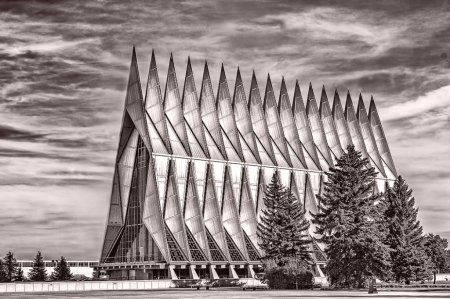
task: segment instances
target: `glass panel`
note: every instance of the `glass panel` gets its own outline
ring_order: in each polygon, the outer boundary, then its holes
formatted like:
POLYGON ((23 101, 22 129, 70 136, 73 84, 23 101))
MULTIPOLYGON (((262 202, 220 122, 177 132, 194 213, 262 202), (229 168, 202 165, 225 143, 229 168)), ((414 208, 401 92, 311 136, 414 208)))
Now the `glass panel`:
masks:
POLYGON ((223 191, 224 171, 225 163, 217 162, 211 162, 212 168, 214 172, 213 173, 214 180, 215 184, 216 194, 218 201, 219 205, 219 209, 222 205, 222 195, 223 191))
POLYGON ((256 206, 257 197, 258 181, 259 168, 256 166, 246 166, 248 173, 248 177, 250 189, 251 196, 255 206, 256 206))
POLYGON ((280 176, 281 182, 286 189, 289 189, 290 185, 290 170, 286 169, 278 169, 280 176))
POLYGON ((186 159, 179 158, 175 158, 176 170, 176 176, 178 188, 178 193, 180 200, 181 205, 181 209, 184 210, 185 194, 187 179, 188 165, 189 161, 186 159))
POLYGON ((193 160, 193 161, 195 165, 195 169, 196 183, 198 194, 200 204, 200 208, 203 209, 204 196, 204 192, 206 176, 206 161, 198 160, 193 160))
POLYGON ((233 189, 234 195, 236 202, 237 206, 239 206, 240 192, 241 187, 242 171, 242 167, 244 166, 237 164, 230 164, 231 178, 233 189))
POLYGON ((159 196, 161 209, 162 208, 164 207, 165 198, 166 184, 168 172, 168 157, 162 156, 155 156, 156 180, 157 181, 159 196))

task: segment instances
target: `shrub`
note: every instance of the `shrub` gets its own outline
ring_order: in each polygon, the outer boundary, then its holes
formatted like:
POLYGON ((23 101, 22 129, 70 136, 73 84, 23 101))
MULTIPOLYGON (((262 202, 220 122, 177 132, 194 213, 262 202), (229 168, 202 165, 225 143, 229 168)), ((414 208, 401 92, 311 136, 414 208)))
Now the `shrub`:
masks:
POLYGON ((281 267, 271 268, 266 274, 266 277, 268 281, 268 284, 271 289, 296 289, 296 282, 299 289, 303 289, 310 288, 314 285, 313 278, 314 278, 313 274, 309 271, 302 271, 296 275, 288 273, 285 268, 281 267))

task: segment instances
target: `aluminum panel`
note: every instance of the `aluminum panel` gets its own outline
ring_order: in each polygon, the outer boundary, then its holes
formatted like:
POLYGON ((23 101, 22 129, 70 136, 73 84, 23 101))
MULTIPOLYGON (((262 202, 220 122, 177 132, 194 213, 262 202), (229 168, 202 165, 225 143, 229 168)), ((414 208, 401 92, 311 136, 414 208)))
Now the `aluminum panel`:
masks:
MULTIPOLYGON (((226 230, 230 235, 233 241, 243 255, 246 260, 248 260, 248 253, 247 253, 245 241, 241 226, 235 197, 234 198, 233 182, 232 178, 233 176, 230 172, 230 166, 225 167, 224 188, 224 193, 222 207, 222 217, 223 225, 226 230)), ((237 170, 239 168, 235 167, 233 168, 237 170)), ((239 181, 240 184, 240 178, 239 181)))
POLYGON ((156 175, 156 181, 158 186, 159 194, 160 206, 164 208, 165 202, 165 194, 167 185, 167 181, 168 167, 169 161, 168 157, 164 156, 155 156, 154 161, 155 159, 156 175))
POLYGON ((217 111, 210 77, 207 63, 205 62, 201 91, 200 96, 200 110, 202 119, 206 129, 207 129, 218 148, 221 154, 226 157, 223 139, 217 111))
POLYGON ((197 193, 199 200, 201 210, 202 208, 203 210, 204 197, 206 182, 206 174, 207 166, 206 161, 198 160, 192 160, 195 165, 195 176, 197 189, 197 193))
MULTIPOLYGON (((206 143, 205 134, 201 118, 199 104, 195 83, 189 56, 188 58, 185 81, 183 92, 182 102, 184 115, 187 126, 191 128, 192 133, 195 137, 195 142, 197 146, 201 148, 202 155, 209 156, 209 155, 206 143)), ((191 146, 192 153, 194 157, 199 157, 196 153, 192 147, 193 138, 190 137, 188 131, 188 139, 191 146)), ((201 150, 196 149, 197 153, 201 150)))
MULTIPOLYGON (((328 145, 331 150, 332 158, 333 160, 333 155, 339 158, 344 153, 341 146, 338 133, 334 122, 332 114, 330 105, 328 99, 324 86, 323 86, 321 95, 321 99, 319 109, 319 113, 322 123, 328 145)), ((333 165, 335 165, 334 160, 333 161, 333 165)))
POLYGON ((383 128, 380 119, 373 97, 371 97, 369 109, 369 120, 373 133, 376 143, 378 149, 382 159, 386 164, 388 171, 385 166, 385 172, 388 178, 396 179, 397 174, 393 160, 383 128))
POLYGON ((314 233, 316 229, 316 225, 311 222, 311 218, 312 218, 309 212, 316 214, 318 212, 317 203, 314 192, 313 191, 311 181, 311 176, 309 176, 313 173, 308 173, 306 177, 305 192, 305 198, 304 205, 306 213, 305 212, 305 216, 309 221, 310 219, 310 227, 309 231, 312 236, 318 236, 314 233))
POLYGON ((311 126, 311 131, 313 136, 314 142, 318 148, 321 152, 329 166, 333 166, 333 163, 328 143, 326 138, 324 129, 320 117, 319 112, 311 83, 310 82, 309 88, 306 107, 306 113, 310 122, 311 126))
POLYGON ((135 129, 130 137, 121 157, 118 164, 119 179, 121 196, 122 204, 122 216, 125 221, 126 212, 128 204, 130 190, 134 164, 135 159, 136 155, 136 150, 139 134, 137 130, 135 129))
POLYGON ((196 175, 195 162, 189 162, 188 169, 187 187, 184 211, 184 217, 186 225, 193 235, 196 241, 207 258, 210 259, 210 255, 207 244, 207 240, 203 217, 201 211, 199 199, 197 192, 196 179, 196 175))
POLYGON ((174 158, 176 173, 176 178, 181 209, 184 210, 186 191, 188 168, 189 161, 188 159, 178 158, 174 158))
POLYGON ((206 177, 206 187, 203 211, 203 214, 205 226, 217 244, 227 260, 229 260, 228 248, 226 243, 224 230, 222 223, 221 215, 215 189, 216 188, 213 176, 213 172, 210 163, 207 168, 206 177))
POLYGON ((246 153, 247 147, 254 157, 255 157, 256 161, 260 162, 258 151, 254 134, 252 127, 252 122, 249 111, 245 94, 245 92, 239 69, 238 67, 236 78, 233 100, 232 104, 234 112, 235 117, 236 125, 246 144, 241 140, 241 144, 244 156, 245 161, 249 163, 254 163, 246 160, 248 159, 252 159, 250 154, 246 153))
POLYGON ((291 106, 284 78, 283 77, 281 85, 278 107, 279 114, 285 137, 287 141, 287 146, 292 165, 295 168, 306 168, 306 163, 301 143, 291 108, 291 106))
POLYGON ((231 104, 231 98, 224 69, 223 64, 222 65, 221 72, 219 80, 219 85, 217 95, 217 102, 219 122, 222 128, 225 133, 224 140, 228 136, 229 141, 234 149, 234 154, 232 157, 228 156, 228 150, 229 146, 225 145, 227 152, 228 159, 232 161, 242 162, 244 159, 239 138, 239 135, 237 127, 235 118, 231 104), (235 156, 237 154, 237 161, 235 156))
MULTIPOLYGON (((170 122, 169 121, 168 127, 168 131, 169 139, 171 144, 172 150, 173 155, 182 156, 189 156, 187 152, 185 150, 183 145, 181 141, 170 122)), ((190 135, 188 134, 187 134, 188 136, 190 135)))
POLYGON ((157 168, 154 161, 156 159, 150 159, 148 170, 147 184, 146 188, 144 205, 143 212, 143 222, 148 230, 154 242, 157 246, 166 261, 169 262, 171 261, 169 253, 168 248, 166 237, 164 221, 162 213, 162 208, 160 204, 159 187, 157 183, 155 169, 157 168))
POLYGON ((152 147, 154 153, 168 154, 170 152, 168 152, 164 143, 160 135, 156 129, 153 123, 149 117, 147 113, 146 116, 148 128, 149 135, 152 147))
MULTIPOLYGON (((204 151, 204 149, 200 145, 197 138, 195 136, 188 124, 186 124, 187 131, 187 135, 191 152, 192 157, 197 158, 207 158, 207 156, 204 151)), ((209 157, 209 152, 208 155, 209 157)))
POLYGON ((258 186, 259 178, 259 167, 257 166, 251 166, 249 165, 245 167, 248 175, 248 181, 250 193, 255 207, 256 207, 257 203, 258 186))
POLYGON ((341 145, 343 150, 346 151, 348 146, 353 144, 349 130, 348 125, 345 119, 344 112, 341 103, 339 95, 336 88, 334 95, 332 113, 333 118, 339 138, 341 145))
MULTIPOLYGON (((253 73, 250 92, 249 97, 248 108, 250 113, 250 117, 252 122, 253 130, 255 134, 263 148, 265 153, 261 153, 261 147, 258 147, 259 155, 264 154, 270 158, 272 162, 272 164, 276 162, 269 133, 268 125, 266 121, 262 103, 258 86, 256 79, 254 71, 253 73)), ((262 164, 267 164, 266 163, 261 160, 262 164)))
MULTIPOLYGON (((226 152, 227 157, 228 159, 226 160, 233 162, 241 162, 243 161, 240 157, 234 146, 232 145, 231 141, 228 137, 230 136, 228 135, 227 135, 225 131, 222 130, 224 145, 226 152)), ((242 155, 242 151, 241 149, 241 153, 242 155)))
POLYGON ((212 136, 205 126, 205 131, 206 141, 208 149, 210 156, 211 159, 218 160, 226 160, 222 154, 218 146, 215 142, 212 136))
POLYGON ((183 110, 180 97, 179 92, 174 64, 172 54, 171 55, 169 65, 165 90, 164 103, 164 110, 166 114, 167 120, 171 123, 179 138, 184 147, 185 151, 190 155, 189 143, 187 137, 186 127, 183 115, 183 110))
MULTIPOLYGON (((270 76, 268 75, 264 100, 264 109, 269 132, 270 135, 278 148, 279 152, 287 163, 287 166, 292 166, 290 159, 289 153, 287 147, 286 140, 278 111, 276 100, 271 81, 270 76)), ((275 153, 276 149, 274 147, 274 153, 279 167, 284 165, 279 164, 278 161, 277 154, 275 153)))
POLYGON ((377 166, 381 174, 386 177, 383 166, 380 154, 378 150, 377 146, 367 114, 363 99, 360 93, 359 98, 357 112, 357 119, 358 119, 365 145, 369 155, 373 160, 377 166))
POLYGON ((353 143, 357 151, 361 152, 363 158, 369 159, 369 155, 368 155, 366 147, 361 131, 361 129, 358 122, 353 104, 349 91, 347 93, 346 103, 344 113, 349 129, 350 135, 353 143))
POLYGON ((164 207, 164 217, 166 224, 176 241, 180 248, 183 252, 186 257, 190 260, 190 255, 185 228, 184 220, 182 216, 181 207, 180 201, 178 193, 177 182, 178 181, 175 175, 175 162, 170 159, 169 164, 167 186, 165 206, 164 207))
POLYGON ((306 112, 299 86, 298 81, 296 81, 294 96, 292 107, 293 114, 299 137, 304 147, 305 160, 309 169, 313 169, 311 163, 308 163, 307 159, 312 159, 315 165, 315 168, 320 170, 320 166, 319 159, 313 137, 311 129, 311 125, 306 112))
POLYGON ((216 194, 220 209, 222 207, 223 191, 224 185, 224 181, 225 163, 219 162, 211 162, 211 169, 213 173, 216 194))
POLYGON ((285 160, 285 155, 283 155, 281 151, 278 147, 276 143, 272 140, 272 142, 275 158, 278 166, 285 167, 290 167, 289 163, 285 160))
POLYGON ((248 163, 255 164, 260 164, 253 153, 253 152, 250 148, 247 143, 244 139, 242 135, 239 133, 240 140, 243 154, 244 156, 244 161, 248 163))
MULTIPOLYGON (((257 222, 255 206, 254 201, 252 200, 250 180, 248 179, 249 175, 248 166, 244 170, 242 177, 241 193, 239 205, 239 214, 241 226, 243 230, 247 235, 255 247, 258 248, 257 237, 257 222)), ((257 178, 253 178, 253 182, 257 182, 257 178)), ((257 183, 254 186, 256 192, 257 183)))
POLYGON ((163 103, 158 73, 154 51, 152 51, 151 61, 150 64, 147 85, 145 99, 144 103, 145 109, 150 118, 153 123, 155 128, 159 135, 167 151, 171 153, 171 151, 167 127, 166 120, 163 107, 163 103))

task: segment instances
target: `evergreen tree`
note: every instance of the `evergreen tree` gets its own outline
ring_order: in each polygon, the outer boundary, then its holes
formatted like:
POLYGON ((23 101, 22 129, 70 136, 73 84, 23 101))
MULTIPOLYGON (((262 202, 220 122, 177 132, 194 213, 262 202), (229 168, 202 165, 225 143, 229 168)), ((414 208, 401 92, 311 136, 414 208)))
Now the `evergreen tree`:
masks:
POLYGON ((448 247, 448 243, 447 239, 443 238, 442 239, 439 235, 435 235, 431 233, 424 236, 424 244, 425 252, 429 259, 430 259, 433 273, 434 283, 435 285, 436 281, 436 273, 443 272, 446 270, 448 262, 448 253, 446 249, 448 247))
POLYGON ((19 268, 18 268, 14 278, 15 281, 22 281, 26 280, 24 278, 24 274, 22 269, 19 265, 19 268))
POLYGON ((272 177, 271 182, 266 188, 263 199, 266 208, 262 210, 261 222, 258 225, 258 236, 260 240, 259 246, 265 253, 264 259, 274 259, 279 266, 284 265, 290 257, 310 262, 311 258, 308 248, 311 241, 308 236, 309 221, 305 217, 305 212, 301 203, 295 197, 290 190, 286 190, 282 185, 279 179, 279 175, 276 171, 272 177))
POLYGON ((16 273, 18 264, 17 263, 15 258, 14 257, 13 253, 9 252, 8 252, 5 257, 4 260, 4 269, 7 279, 7 281, 13 281, 14 278, 16 273))
POLYGON ((8 280, 6 271, 4 265, 3 261, 0 258, 0 282, 7 282, 8 280))
POLYGON ((367 278, 373 277, 384 278, 389 269, 389 249, 383 242, 386 232, 382 223, 383 207, 381 194, 373 194, 376 173, 367 158, 362 158, 361 153, 357 152, 353 146, 349 145, 346 151, 338 161, 335 168, 330 168, 328 175, 328 182, 325 182, 323 195, 317 197, 320 203, 317 214, 310 213, 313 217, 312 222, 317 225, 316 232, 320 237, 316 239, 326 245, 325 251, 328 261, 326 268, 331 280, 331 284, 335 286, 349 287, 353 286, 362 287, 367 278))
POLYGON ((29 279, 33 281, 45 281, 47 278, 47 272, 45 268, 45 264, 43 260, 43 256, 39 250, 34 259, 33 266, 29 273, 28 274, 29 279))
POLYGON ((51 279, 54 280, 70 280, 72 277, 73 279, 73 274, 71 272, 69 265, 68 265, 66 260, 65 257, 61 256, 61 260, 57 263, 57 265, 54 270, 54 271, 51 275, 51 279))
POLYGON ((408 186, 403 178, 400 175, 396 180, 393 187, 387 190, 385 196, 385 202, 386 208, 384 215, 386 225, 388 232, 385 242, 391 249, 392 271, 392 278, 397 282, 404 282, 408 284, 412 281, 424 280, 430 273, 430 261, 425 253, 423 242, 422 227, 417 219, 418 209, 414 207, 415 201, 412 195, 412 191, 408 186))

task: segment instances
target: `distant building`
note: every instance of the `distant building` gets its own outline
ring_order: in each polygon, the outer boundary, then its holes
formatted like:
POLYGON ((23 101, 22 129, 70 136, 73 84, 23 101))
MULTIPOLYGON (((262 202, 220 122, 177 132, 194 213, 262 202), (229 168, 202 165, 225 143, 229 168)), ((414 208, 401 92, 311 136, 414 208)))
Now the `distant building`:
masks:
MULTIPOLYGON (((173 60, 171 55, 164 94, 162 94, 155 58, 153 52, 144 99, 141 87, 136 55, 133 48, 132 60, 113 181, 106 231, 100 259, 99 269, 115 279, 138 279, 235 278, 252 277, 261 266, 260 258, 262 254, 257 241, 257 224, 263 205, 263 191, 276 170, 284 185, 290 188, 308 211, 316 212, 319 204, 314 196, 322 191, 327 171, 343 153, 349 144, 353 144, 379 173, 374 192, 382 191, 396 178, 396 171, 373 99, 367 113, 361 94, 355 111, 349 92, 343 109, 337 90, 331 106, 324 89, 318 102, 310 84, 305 103, 297 83, 291 100, 283 78, 278 101, 268 76, 265 93, 261 95, 254 73, 247 98, 238 68, 234 93, 230 93, 225 72, 222 66, 217 94, 213 90, 206 62, 199 96, 198 96, 189 58, 187 64, 186 76, 183 90, 179 89, 173 60)), ((314 243, 311 247, 317 266, 315 270, 318 277, 323 277, 322 269, 327 260, 319 245, 314 243)), ((311 236, 315 229, 311 224, 311 236)))
MULTIPOLYGON (((89 278, 93 278, 94 267, 98 267, 99 263, 98 261, 66 261, 71 270, 72 274, 77 275, 83 275, 89 278)), ((24 276, 28 276, 29 271, 31 270, 33 265, 33 261, 22 260, 18 260, 17 262, 24 272, 24 276)), ((57 264, 57 261, 44 261, 48 276, 52 273, 57 264)))

